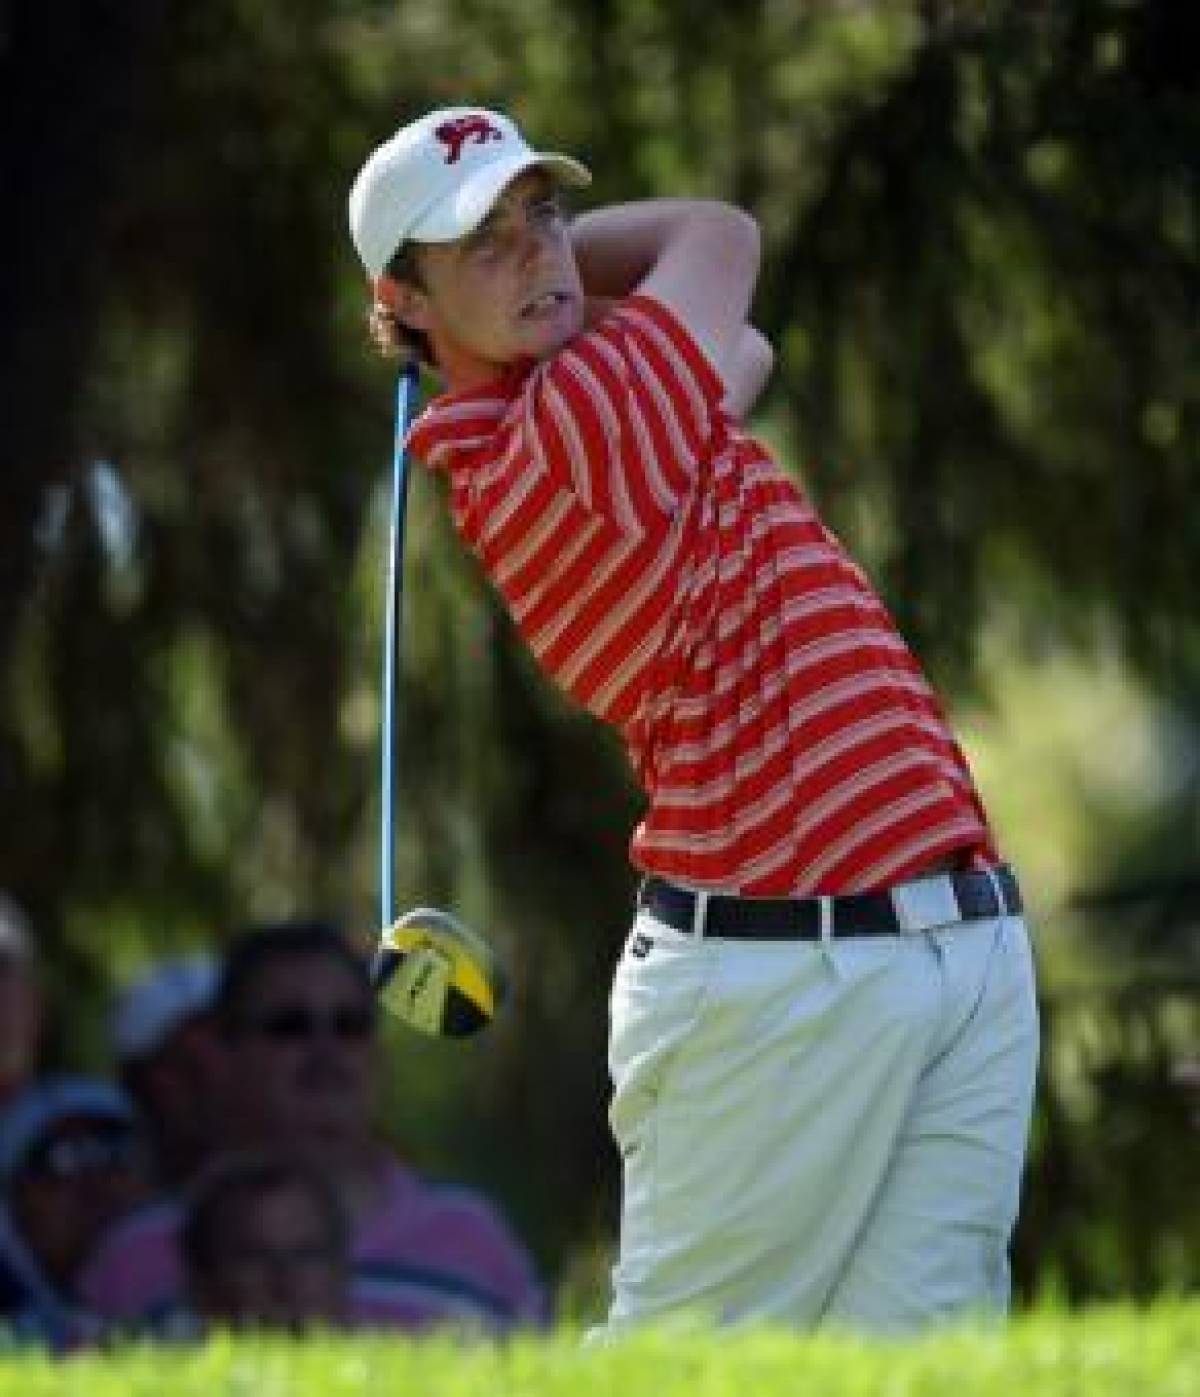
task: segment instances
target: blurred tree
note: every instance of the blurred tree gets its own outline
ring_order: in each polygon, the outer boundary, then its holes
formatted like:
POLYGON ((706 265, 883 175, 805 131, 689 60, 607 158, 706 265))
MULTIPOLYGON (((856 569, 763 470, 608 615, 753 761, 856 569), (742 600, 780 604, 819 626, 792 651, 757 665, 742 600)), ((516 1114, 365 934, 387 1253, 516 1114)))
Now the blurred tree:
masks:
MULTIPOLYGON (((79 409, 99 332, 99 297, 120 164, 145 114, 145 73, 153 70, 164 7, 152 0, 88 6, 51 1, 42 5, 7 5, 0 37, 0 166, 6 214, 0 227, 0 378, 4 386, 0 466, 0 650, 11 685, 18 630, 31 609, 55 605, 43 567, 50 536, 85 569, 96 562, 87 533, 66 518, 66 501, 83 480, 86 449, 79 409)), ((65 792, 60 807, 36 799, 38 757, 8 719, 0 730, 0 783, 5 815, 5 876, 17 885, 39 923, 49 918, 71 849, 71 835, 60 818, 67 805, 88 805, 87 789, 65 792)), ((43 743, 39 760, 62 754, 63 734, 43 743)), ((131 763, 131 779, 154 782, 150 762, 131 763)), ((50 666, 44 635, 39 637, 42 663, 50 666)), ((141 736, 131 732, 124 740, 140 744, 141 736)))
POLYGON ((1187 7, 1093 2, 1065 6, 925 6, 932 18, 914 39, 908 60, 881 90, 859 89, 822 161, 816 198, 803 191, 769 272, 764 299, 773 330, 796 349, 779 380, 795 414, 797 434, 815 450, 813 481, 832 514, 853 528, 866 494, 883 516, 876 558, 903 626, 938 667, 962 682, 973 663, 979 619, 992 598, 1014 589, 1037 598, 1034 626, 1079 633, 1109 615, 1119 618, 1131 653, 1170 686, 1195 685, 1196 655, 1188 561, 1200 547, 1195 512, 1178 508, 1195 478, 1198 394, 1194 324, 1200 292, 1195 213, 1200 111, 1182 55, 1196 36, 1187 7))

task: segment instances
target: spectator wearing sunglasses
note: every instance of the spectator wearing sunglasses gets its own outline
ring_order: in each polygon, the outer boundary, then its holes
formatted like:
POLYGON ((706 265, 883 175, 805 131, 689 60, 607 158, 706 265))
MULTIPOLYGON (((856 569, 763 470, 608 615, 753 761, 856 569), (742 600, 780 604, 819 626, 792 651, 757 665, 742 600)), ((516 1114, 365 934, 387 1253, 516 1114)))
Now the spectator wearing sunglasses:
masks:
POLYGON ((97 1336, 98 1326, 79 1304, 74 1285, 81 1264, 102 1231, 135 1208, 149 1194, 148 1153, 130 1100, 109 1083, 86 1078, 53 1077, 29 1086, 11 1102, 0 1119, 0 1252, 6 1273, 20 1288, 7 1296, 4 1324, 11 1339, 41 1342, 59 1351, 77 1347, 97 1336))
MULTIPOLYGON (((378 1064, 374 1002, 365 962, 337 930, 320 922, 292 922, 250 930, 230 947, 222 968, 214 1012, 224 1060, 222 1149, 285 1152, 318 1169, 334 1183, 350 1227, 352 1265, 350 1319, 359 1325, 417 1331, 447 1323, 493 1334, 545 1322, 545 1296, 526 1251, 493 1205, 472 1190, 434 1186, 400 1163, 374 1133, 371 1115, 378 1064)), ((81 1291, 102 1313, 126 1322, 151 1324, 178 1304, 183 1287, 177 1210, 174 1219, 158 1217, 125 1225, 100 1249, 81 1281, 81 1291)))

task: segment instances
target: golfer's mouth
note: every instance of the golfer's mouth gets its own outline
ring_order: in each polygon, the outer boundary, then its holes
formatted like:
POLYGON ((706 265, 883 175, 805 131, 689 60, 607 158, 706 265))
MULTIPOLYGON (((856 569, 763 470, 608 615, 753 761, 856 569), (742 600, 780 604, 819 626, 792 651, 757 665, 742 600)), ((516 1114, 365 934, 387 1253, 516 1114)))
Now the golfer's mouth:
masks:
POLYGON ((552 291, 541 294, 521 307, 520 318, 533 319, 555 313, 558 309, 570 303, 570 298, 567 293, 559 291, 552 291))

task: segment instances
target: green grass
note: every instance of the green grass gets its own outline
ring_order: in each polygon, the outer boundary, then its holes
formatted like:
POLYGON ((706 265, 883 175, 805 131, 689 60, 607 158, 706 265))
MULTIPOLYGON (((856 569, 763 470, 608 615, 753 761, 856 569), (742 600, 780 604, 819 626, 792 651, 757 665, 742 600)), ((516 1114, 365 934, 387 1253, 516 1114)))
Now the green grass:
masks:
POLYGON ((606 1349, 582 1349, 575 1334, 561 1333, 542 1341, 524 1340, 507 1347, 457 1346, 445 1340, 417 1343, 375 1338, 308 1341, 214 1339, 202 1347, 174 1350, 144 1347, 104 1356, 83 1356, 58 1362, 31 1355, 0 1360, 0 1397, 280 1397, 334 1397, 372 1392, 394 1397, 715 1397, 934 1397, 1196 1397, 1200 1392, 1200 1301, 1098 1308, 1072 1313, 1041 1311, 994 1331, 955 1331, 903 1344, 865 1343, 833 1336, 802 1337, 776 1332, 643 1334, 606 1349))

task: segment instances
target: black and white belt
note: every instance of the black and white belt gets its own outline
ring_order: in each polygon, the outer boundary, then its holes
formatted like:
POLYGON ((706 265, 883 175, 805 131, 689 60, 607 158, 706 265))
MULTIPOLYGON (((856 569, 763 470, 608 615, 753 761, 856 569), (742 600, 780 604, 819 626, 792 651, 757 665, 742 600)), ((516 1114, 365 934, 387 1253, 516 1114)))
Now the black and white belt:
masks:
POLYGON ((918 933, 939 926, 1021 913, 1023 904, 1017 878, 1006 865, 991 869, 947 872, 916 879, 885 891, 824 897, 766 898, 733 896, 686 888, 655 875, 643 879, 638 900, 638 907, 678 931, 705 937, 763 940, 820 940, 826 937, 890 936, 918 933))

